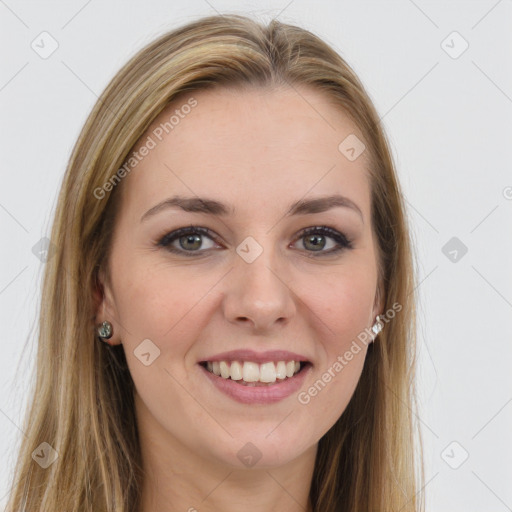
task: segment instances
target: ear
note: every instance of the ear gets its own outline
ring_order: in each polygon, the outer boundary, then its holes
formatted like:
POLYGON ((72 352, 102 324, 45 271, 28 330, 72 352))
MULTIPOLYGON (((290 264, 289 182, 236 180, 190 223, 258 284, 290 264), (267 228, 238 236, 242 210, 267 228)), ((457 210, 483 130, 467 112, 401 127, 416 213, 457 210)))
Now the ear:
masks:
POLYGON ((384 292, 382 283, 379 281, 375 296, 374 304, 372 312, 372 318, 374 322, 376 317, 376 316, 384 314, 384 292))
POLYGON ((116 320, 117 316, 110 282, 103 268, 97 266, 96 268, 92 292, 95 316, 94 319, 96 326, 104 321, 109 321, 113 327, 113 334, 111 338, 104 341, 112 345, 122 344, 119 337, 119 324, 116 320))
MULTIPOLYGON (((372 311, 371 325, 373 326, 376 321, 376 317, 383 314, 384 310, 384 293, 382 284, 379 279, 375 296, 374 303, 372 311)), ((373 335, 370 343, 374 343, 378 335, 373 335)))

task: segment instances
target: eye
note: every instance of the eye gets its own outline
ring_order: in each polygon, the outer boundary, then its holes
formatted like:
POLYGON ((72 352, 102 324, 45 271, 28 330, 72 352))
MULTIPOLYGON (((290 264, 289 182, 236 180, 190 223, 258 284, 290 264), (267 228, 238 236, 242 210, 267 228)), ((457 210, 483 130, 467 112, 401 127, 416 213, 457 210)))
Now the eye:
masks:
POLYGON ((192 252, 200 253, 199 249, 209 249, 214 248, 210 245, 205 247, 202 238, 205 237, 209 238, 211 242, 214 242, 214 235, 209 229, 196 226, 188 226, 190 227, 181 228, 165 235, 157 242, 158 246, 164 247, 171 252, 188 256, 193 256, 192 252), (175 242, 179 243, 179 248, 173 243, 175 242))
POLYGON ((322 256, 329 254, 337 253, 343 250, 353 248, 352 241, 347 238, 345 234, 326 226, 319 226, 315 227, 310 227, 300 232, 298 239, 303 241, 302 242, 303 247, 309 252, 315 252, 322 256), (331 239, 331 248, 328 250, 323 250, 328 244, 327 239, 331 239), (332 240, 334 240, 335 244, 332 244, 332 240))
MULTIPOLYGON (((215 249, 216 237, 209 229, 197 226, 189 226, 174 231, 164 235, 156 244, 158 247, 164 247, 171 252, 187 256, 195 256, 209 249, 215 249), (211 244, 204 244, 204 238, 210 239, 211 244)), ((326 226, 309 227, 300 232, 297 240, 302 240, 302 247, 308 252, 317 254, 311 254, 310 256, 325 255, 337 253, 343 250, 353 248, 352 242, 342 233, 326 226), (331 246, 328 251, 323 249, 329 245, 328 240, 331 239, 331 246)))

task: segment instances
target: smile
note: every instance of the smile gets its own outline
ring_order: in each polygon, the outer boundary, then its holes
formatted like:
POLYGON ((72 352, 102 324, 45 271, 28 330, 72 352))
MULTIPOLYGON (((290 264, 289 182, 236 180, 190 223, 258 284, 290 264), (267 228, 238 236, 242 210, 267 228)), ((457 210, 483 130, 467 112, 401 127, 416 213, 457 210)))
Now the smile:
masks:
POLYGON ((292 360, 289 361, 267 362, 259 364, 251 361, 212 361, 203 362, 202 365, 209 372, 224 379, 229 379, 236 381, 243 385, 263 385, 275 383, 277 381, 283 381, 296 375, 306 363, 302 363, 292 360))
POLYGON ((222 368, 226 377, 214 374, 214 362, 203 361, 197 365, 205 377, 216 389, 236 402, 254 405, 269 405, 285 399, 299 392, 305 380, 311 372, 313 367, 310 362, 286 361, 256 363, 249 361, 233 361, 229 364, 226 360, 216 361, 215 368, 220 374, 222 362, 222 368), (259 379, 264 378, 267 371, 268 379, 273 378, 272 366, 276 376, 272 382, 264 382, 259 379), (288 366, 293 376, 288 377, 286 373, 284 378, 279 378, 277 374, 283 377, 283 364, 285 372, 288 366), (240 377, 237 381, 231 377, 232 370, 236 377, 240 377), (247 380, 243 379, 255 379, 257 376, 257 380, 247 380), (298 366, 298 371, 294 370, 298 366), (244 377, 244 367, 246 372, 244 377))

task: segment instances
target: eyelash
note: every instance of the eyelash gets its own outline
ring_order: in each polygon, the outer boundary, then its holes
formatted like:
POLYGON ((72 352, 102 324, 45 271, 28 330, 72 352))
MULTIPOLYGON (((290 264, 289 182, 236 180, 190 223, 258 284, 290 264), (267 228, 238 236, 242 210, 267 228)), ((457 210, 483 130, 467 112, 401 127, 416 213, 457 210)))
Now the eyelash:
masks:
MULTIPOLYGON (((194 234, 202 235, 208 237, 218 244, 216 237, 212 231, 207 228, 192 226, 181 228, 166 234, 157 241, 157 246, 166 248, 168 251, 189 257, 194 257, 198 254, 204 253, 206 250, 187 251, 173 247, 169 244, 185 235, 194 234)), ((352 241, 347 238, 345 234, 326 226, 316 226, 303 229, 297 238, 299 240, 311 234, 319 234, 328 236, 337 242, 338 246, 327 251, 305 251, 311 253, 312 257, 327 255, 338 253, 347 249, 349 250, 353 248, 352 241)))

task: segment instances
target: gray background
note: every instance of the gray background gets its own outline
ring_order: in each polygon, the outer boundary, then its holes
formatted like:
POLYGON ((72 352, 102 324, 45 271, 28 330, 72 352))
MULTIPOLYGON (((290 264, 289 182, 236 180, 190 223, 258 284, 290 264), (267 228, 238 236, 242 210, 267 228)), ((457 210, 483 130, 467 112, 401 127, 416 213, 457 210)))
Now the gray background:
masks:
POLYGON ((80 0, 47 2, 0 0, 0 35, 2 62, 0 73, 0 137, 2 185, 0 189, 0 308, 2 356, 0 360, 0 506, 5 502, 8 477, 22 433, 20 427, 36 345, 38 301, 43 265, 31 249, 48 233, 56 196, 70 151, 92 105, 111 77, 134 52, 163 32, 202 15, 231 12, 252 14, 265 21, 273 17, 308 28, 332 44, 357 72, 371 96, 387 130, 407 202, 415 244, 419 281, 419 361, 420 415, 425 446, 427 511, 512 511, 512 388, 511 384, 512 254, 512 174, 510 165, 512 125, 512 4, 511 0, 453 1, 260 1, 118 1, 80 0), (43 59, 39 53, 51 49, 51 40, 41 32, 47 31, 59 46, 53 54, 43 59))

